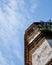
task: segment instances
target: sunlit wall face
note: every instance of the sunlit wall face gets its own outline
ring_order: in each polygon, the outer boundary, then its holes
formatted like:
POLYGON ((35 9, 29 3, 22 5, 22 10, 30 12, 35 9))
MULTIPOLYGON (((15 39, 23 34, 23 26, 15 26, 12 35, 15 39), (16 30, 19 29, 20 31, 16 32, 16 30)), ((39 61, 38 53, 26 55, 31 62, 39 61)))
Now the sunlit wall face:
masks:
POLYGON ((49 62, 52 57, 52 39, 45 39, 42 44, 37 48, 39 49, 35 49, 37 50, 33 52, 32 57, 32 65, 43 65, 47 64, 48 60, 49 62))

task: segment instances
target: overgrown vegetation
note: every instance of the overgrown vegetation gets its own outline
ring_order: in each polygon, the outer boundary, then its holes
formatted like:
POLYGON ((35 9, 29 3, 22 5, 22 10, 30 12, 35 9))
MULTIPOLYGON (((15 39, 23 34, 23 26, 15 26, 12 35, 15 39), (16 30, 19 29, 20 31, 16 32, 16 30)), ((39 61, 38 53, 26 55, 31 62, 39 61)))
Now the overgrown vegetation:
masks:
POLYGON ((40 23, 42 24, 38 25, 39 31, 52 31, 52 22, 42 22, 40 23))

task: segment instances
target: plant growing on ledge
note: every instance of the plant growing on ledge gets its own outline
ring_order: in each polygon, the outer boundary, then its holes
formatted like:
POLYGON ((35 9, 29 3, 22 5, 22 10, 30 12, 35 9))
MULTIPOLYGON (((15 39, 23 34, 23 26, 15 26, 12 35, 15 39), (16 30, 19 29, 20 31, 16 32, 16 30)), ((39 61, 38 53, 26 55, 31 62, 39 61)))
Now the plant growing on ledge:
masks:
POLYGON ((39 31, 52 31, 52 22, 45 22, 41 21, 40 23, 42 24, 38 25, 39 31))

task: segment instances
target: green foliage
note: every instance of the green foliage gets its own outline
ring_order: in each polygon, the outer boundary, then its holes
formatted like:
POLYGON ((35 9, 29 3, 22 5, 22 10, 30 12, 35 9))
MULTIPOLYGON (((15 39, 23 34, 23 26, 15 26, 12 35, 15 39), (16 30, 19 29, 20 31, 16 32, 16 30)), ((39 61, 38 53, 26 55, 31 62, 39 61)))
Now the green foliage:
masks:
POLYGON ((37 27, 39 28, 39 31, 52 31, 52 22, 46 23, 45 25, 42 21, 41 23, 41 26, 37 27))

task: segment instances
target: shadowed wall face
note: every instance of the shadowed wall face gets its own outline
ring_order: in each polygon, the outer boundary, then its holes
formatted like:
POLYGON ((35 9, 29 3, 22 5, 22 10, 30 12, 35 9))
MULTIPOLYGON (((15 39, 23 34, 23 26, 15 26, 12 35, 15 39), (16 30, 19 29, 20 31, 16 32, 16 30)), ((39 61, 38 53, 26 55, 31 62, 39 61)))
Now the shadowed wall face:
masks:
POLYGON ((37 50, 33 52, 32 57, 32 65, 46 65, 49 60, 50 62, 50 60, 52 57, 52 39, 45 39, 42 44, 37 48, 39 49, 35 49, 37 50))

